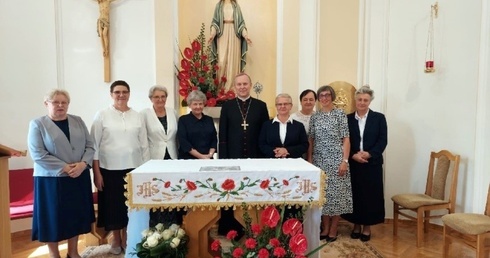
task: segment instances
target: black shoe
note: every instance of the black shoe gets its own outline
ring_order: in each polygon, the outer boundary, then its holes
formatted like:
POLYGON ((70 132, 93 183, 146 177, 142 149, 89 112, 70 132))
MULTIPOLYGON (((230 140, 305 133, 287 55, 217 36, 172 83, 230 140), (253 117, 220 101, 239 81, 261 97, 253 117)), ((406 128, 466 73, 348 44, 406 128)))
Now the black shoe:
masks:
POLYGON ((320 235, 320 240, 324 240, 328 238, 330 236, 326 235, 320 235))
POLYGON ((371 234, 367 235, 361 234, 360 236, 360 240, 364 242, 366 242, 370 240, 371 234))
POLYGON ((355 232, 353 230, 350 236, 352 239, 359 239, 361 237, 361 233, 359 232, 355 232))
POLYGON ((327 235, 325 240, 327 241, 325 242, 333 242, 337 240, 337 236, 331 237, 327 235))

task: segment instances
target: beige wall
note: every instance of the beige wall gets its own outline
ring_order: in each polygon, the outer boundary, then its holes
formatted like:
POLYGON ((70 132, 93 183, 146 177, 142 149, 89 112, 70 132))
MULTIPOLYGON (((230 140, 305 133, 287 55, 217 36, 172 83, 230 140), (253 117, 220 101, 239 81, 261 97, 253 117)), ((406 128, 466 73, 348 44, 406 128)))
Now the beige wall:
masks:
MULTIPOLYGON (((260 99, 266 102, 269 107, 273 107, 276 84, 276 69, 277 21, 277 11, 276 1, 250 0, 245 1, 238 1, 242 11, 248 31, 250 37, 253 43, 248 49, 247 58, 247 64, 245 71, 252 77, 252 84, 259 82, 265 87, 260 95, 260 99)), ((179 43, 182 49, 189 45, 189 41, 197 37, 200 31, 201 25, 204 21, 206 29, 206 37, 209 38, 209 29, 217 0, 179 0, 178 10, 179 16, 178 20, 179 26, 179 43)), ((252 92, 252 96, 256 97, 255 93, 252 92)))
POLYGON ((319 69, 319 83, 316 87, 336 81, 346 81, 352 84, 356 87, 357 77, 358 51, 359 1, 331 0, 320 0, 320 18, 319 16, 320 28, 319 53, 320 54, 319 69))

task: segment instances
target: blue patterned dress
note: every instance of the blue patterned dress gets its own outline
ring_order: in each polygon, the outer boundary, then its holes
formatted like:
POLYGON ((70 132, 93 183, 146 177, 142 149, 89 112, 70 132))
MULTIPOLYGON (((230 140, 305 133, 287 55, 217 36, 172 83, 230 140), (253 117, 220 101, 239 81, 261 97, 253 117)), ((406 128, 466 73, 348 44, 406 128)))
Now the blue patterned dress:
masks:
POLYGON ((349 137, 349 132, 347 118, 342 109, 334 109, 329 112, 317 112, 313 114, 310 120, 309 137, 314 139, 312 159, 313 164, 327 173, 326 201, 322 210, 322 215, 334 216, 353 212, 352 192, 351 187, 350 173, 348 170, 345 176, 338 176, 339 167, 343 159, 343 138, 349 137))

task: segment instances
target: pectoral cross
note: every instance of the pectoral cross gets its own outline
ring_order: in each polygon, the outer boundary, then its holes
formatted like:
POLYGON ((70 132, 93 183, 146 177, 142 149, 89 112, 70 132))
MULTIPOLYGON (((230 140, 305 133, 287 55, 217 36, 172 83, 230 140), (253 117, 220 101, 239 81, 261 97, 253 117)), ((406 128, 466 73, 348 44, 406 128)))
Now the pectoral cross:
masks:
POLYGON ((250 126, 248 125, 250 124, 246 123, 245 119, 241 125, 245 131, 247 130, 247 126, 250 126))

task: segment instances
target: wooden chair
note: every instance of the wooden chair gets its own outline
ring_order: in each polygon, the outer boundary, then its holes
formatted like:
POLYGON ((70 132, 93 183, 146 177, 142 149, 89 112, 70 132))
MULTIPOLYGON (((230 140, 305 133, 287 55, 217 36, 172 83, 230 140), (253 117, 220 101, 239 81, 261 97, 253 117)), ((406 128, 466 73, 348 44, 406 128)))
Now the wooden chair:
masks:
POLYGON ((448 213, 454 213, 460 156, 453 154, 446 150, 442 150, 436 153, 431 151, 425 194, 399 194, 392 197, 393 205, 393 235, 397 236, 398 224, 398 219, 399 215, 417 222, 417 247, 421 246, 424 236, 424 232, 428 233, 429 220, 435 218, 439 218, 446 214, 430 216, 431 211, 438 210, 447 210, 448 213), (450 182, 449 196, 447 198, 445 192, 446 182, 450 182), (416 213, 416 216, 406 213, 405 210, 409 210, 416 213), (450 168, 452 164, 452 169, 450 174, 450 168))
POLYGON ((443 257, 448 257, 449 245, 455 240, 463 243, 475 249, 476 249, 476 257, 480 258, 485 257, 489 257, 490 251, 490 186, 487 196, 486 208, 484 214, 457 213, 453 214, 449 214, 442 217, 442 220, 444 224, 443 239, 444 242, 443 247, 443 257))

